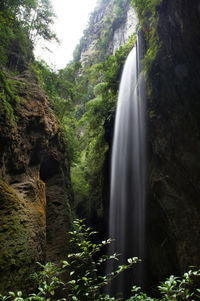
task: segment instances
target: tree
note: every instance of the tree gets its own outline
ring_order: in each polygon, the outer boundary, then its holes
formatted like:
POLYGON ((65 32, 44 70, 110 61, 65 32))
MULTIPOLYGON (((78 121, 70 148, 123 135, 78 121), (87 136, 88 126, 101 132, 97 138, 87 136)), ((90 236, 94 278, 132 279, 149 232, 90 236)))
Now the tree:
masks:
POLYGON ((29 37, 34 44, 37 40, 37 38, 42 38, 49 41, 56 40, 57 42, 56 34, 52 31, 51 26, 54 22, 55 15, 53 12, 52 6, 51 5, 50 0, 28 0, 33 4, 32 8, 26 6, 26 8, 22 16, 21 15, 21 20, 23 27, 27 30, 29 37))
POLYGON ((14 16, 15 20, 18 20, 24 30, 25 30, 33 44, 37 41, 37 38, 42 38, 49 41, 53 40, 57 40, 55 33, 52 30, 50 26, 54 23, 55 14, 53 12, 52 6, 50 0, 9 0, 7 1, 3 0, 0 6, 2 10, 10 10, 14 16))

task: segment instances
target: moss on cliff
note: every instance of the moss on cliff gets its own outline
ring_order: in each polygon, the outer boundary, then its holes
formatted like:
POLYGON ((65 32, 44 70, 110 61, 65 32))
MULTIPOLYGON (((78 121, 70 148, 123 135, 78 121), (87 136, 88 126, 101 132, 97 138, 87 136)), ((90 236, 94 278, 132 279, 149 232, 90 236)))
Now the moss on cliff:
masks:
POLYGON ((0 96, 1 100, 0 105, 0 118, 3 118, 7 123, 10 127, 11 131, 12 130, 16 127, 16 118, 14 110, 15 105, 13 107, 13 104, 19 103, 19 99, 16 94, 13 93, 11 86, 5 74, 1 68, 0 69, 0 96))
POLYGON ((33 266, 34 258, 31 245, 29 244, 30 234, 27 230, 25 226, 28 220, 27 216, 23 214, 24 208, 22 200, 21 201, 19 197, 14 190, 1 180, 0 181, 0 208, 1 212, 0 229, 0 239, 1 243, 0 254, 0 267, 1 265, 0 274, 1 281, 0 284, 0 291, 5 293, 9 289, 14 289, 23 285, 24 288, 26 288, 28 279, 27 278, 29 274, 33 271, 33 266))

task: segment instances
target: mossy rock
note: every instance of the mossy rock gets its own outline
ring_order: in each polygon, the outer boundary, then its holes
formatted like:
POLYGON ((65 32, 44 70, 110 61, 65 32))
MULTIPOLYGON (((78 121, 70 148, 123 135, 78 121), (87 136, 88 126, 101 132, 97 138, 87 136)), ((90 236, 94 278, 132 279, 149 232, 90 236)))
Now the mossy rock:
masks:
POLYGON ((0 293, 6 293, 10 290, 20 289, 28 287, 28 282, 27 278, 29 274, 33 271, 33 264, 34 260, 31 247, 29 233, 25 226, 25 221, 23 217, 23 203, 15 191, 11 188, 4 182, 0 179, 0 208, 1 212, 0 227, 0 239, 1 243, 0 254, 0 280, 1 278, 0 287, 0 293))

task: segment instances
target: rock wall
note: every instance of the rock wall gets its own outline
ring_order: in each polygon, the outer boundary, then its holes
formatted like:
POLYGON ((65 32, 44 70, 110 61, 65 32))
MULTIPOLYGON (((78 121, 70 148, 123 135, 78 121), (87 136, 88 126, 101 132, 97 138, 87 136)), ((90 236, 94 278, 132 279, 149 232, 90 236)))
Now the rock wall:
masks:
POLYGON ((91 60, 91 56, 93 56, 93 61, 90 63, 94 63, 96 56, 99 57, 98 50, 105 47, 105 54, 114 54, 119 48, 127 43, 129 39, 136 31, 136 26, 138 21, 136 15, 134 8, 130 6, 131 0, 122 1, 121 6, 117 1, 109 0, 103 4, 98 8, 94 12, 94 17, 90 24, 88 29, 85 35, 85 41, 84 45, 81 50, 80 58, 80 62, 84 65, 91 60), (121 15, 117 16, 117 10, 121 9, 121 15), (103 39, 107 41, 106 45, 102 44, 101 43, 103 39), (98 46, 100 42, 101 46, 98 46))
POLYGON ((148 106, 150 119, 148 124, 149 162, 148 178, 149 186, 148 211, 148 255, 149 261, 148 268, 152 282, 160 281, 171 273, 181 274, 192 265, 200 266, 200 191, 199 187, 200 181, 200 166, 199 162, 200 156, 200 105, 199 101, 200 89, 200 61, 199 57, 200 49, 200 8, 199 1, 179 0, 164 0, 158 8, 159 17, 158 28, 158 35, 161 43, 161 47, 156 58, 151 66, 148 79, 151 92, 149 97, 148 106))
POLYGON ((116 50, 120 49, 119 48, 127 43, 131 35, 134 35, 132 34, 136 33, 136 26, 138 22, 137 15, 136 17, 135 9, 129 5, 126 14, 125 21, 119 26, 121 27, 116 28, 113 34, 111 41, 109 42, 108 51, 109 54, 114 54, 116 50))
POLYGON ((71 191, 69 172, 69 167, 62 142, 61 133, 52 109, 47 99, 42 91, 33 75, 25 73, 17 77, 17 81, 23 87, 19 92, 19 104, 14 99, 12 104, 15 115, 15 120, 12 120, 5 109, 0 111, 0 216, 0 239, 1 243, 0 254, 0 289, 1 293, 12 289, 26 287, 26 278, 35 268, 35 262, 39 261, 43 262, 46 260, 57 261, 64 257, 66 253, 67 243, 67 233, 70 221, 69 206, 72 194, 71 191))

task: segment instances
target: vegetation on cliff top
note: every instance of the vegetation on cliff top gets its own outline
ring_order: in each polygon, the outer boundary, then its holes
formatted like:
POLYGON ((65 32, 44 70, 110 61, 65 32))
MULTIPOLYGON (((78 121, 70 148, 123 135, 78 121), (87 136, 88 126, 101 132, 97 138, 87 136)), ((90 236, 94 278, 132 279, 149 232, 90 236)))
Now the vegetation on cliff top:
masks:
POLYGON ((0 39, 1 43, 0 50, 0 95, 1 99, 0 108, 0 114, 9 120, 10 125, 14 125, 16 120, 15 109, 16 104, 19 100, 18 94, 21 83, 16 79, 18 74, 28 70, 32 73, 30 65, 34 61, 33 52, 33 48, 36 41, 39 38, 51 41, 57 38, 50 28, 50 26, 53 22, 54 14, 49 0, 14 0, 3 1, 0 2, 0 39))
POLYGON ((50 28, 50 25, 53 23, 54 15, 52 11, 51 5, 49 0, 17 0, 13 1, 1 1, 0 8, 0 38, 1 42, 0 53, 0 64, 12 70, 16 70, 23 71, 33 56, 32 51, 34 44, 38 38, 42 38, 46 40, 54 40, 57 38, 50 28))

